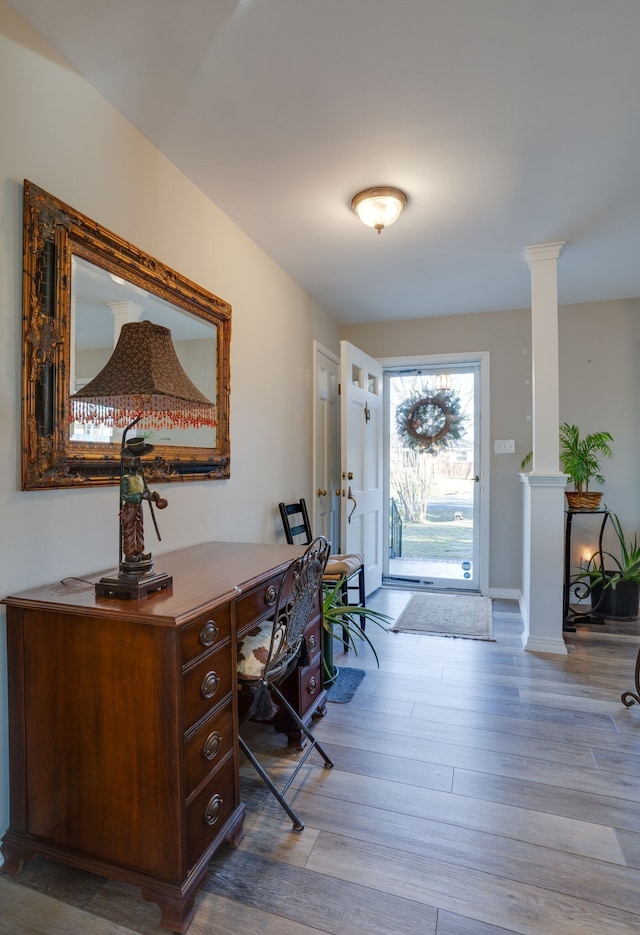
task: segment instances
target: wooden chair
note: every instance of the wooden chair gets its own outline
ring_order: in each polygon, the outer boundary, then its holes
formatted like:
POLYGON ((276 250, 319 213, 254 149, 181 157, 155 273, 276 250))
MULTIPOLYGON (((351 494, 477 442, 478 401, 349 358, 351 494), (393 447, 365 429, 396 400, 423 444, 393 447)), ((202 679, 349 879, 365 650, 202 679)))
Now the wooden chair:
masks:
POLYGON ((304 824, 285 799, 285 793, 313 749, 317 749, 324 761, 324 768, 333 768, 333 763, 320 744, 278 687, 296 667, 308 664, 304 634, 308 622, 317 605, 330 547, 326 538, 317 537, 302 556, 292 562, 282 580, 274 606, 274 619, 262 622, 247 633, 238 647, 237 679, 241 694, 246 696, 246 703, 242 705, 241 727, 250 718, 261 722, 270 720, 282 706, 309 740, 293 771, 282 788, 278 788, 240 733, 239 740, 240 747, 250 762, 293 823, 293 831, 303 831, 304 824))
MULTIPOLYGON (((344 605, 365 607, 365 579, 364 558, 360 553, 336 554, 329 556, 323 581, 334 586, 340 583, 340 594, 344 605), (357 600, 350 599, 350 595, 357 592, 357 600)), ((289 544, 308 544, 313 540, 311 525, 305 500, 301 499, 296 502, 288 504, 280 501, 279 508, 286 539, 289 544)), ((346 653, 349 648, 348 631, 343 627, 343 646, 346 653)), ((360 628, 365 631, 365 618, 360 618, 360 628)))

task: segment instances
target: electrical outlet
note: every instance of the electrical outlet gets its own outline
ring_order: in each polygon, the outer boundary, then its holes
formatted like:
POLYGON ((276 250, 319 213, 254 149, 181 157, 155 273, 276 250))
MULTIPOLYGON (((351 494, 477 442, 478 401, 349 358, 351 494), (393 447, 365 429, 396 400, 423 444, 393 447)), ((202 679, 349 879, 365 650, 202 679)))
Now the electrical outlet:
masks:
POLYGON ((496 454, 501 453, 515 453, 515 442, 512 438, 508 440, 494 440, 494 450, 496 454))

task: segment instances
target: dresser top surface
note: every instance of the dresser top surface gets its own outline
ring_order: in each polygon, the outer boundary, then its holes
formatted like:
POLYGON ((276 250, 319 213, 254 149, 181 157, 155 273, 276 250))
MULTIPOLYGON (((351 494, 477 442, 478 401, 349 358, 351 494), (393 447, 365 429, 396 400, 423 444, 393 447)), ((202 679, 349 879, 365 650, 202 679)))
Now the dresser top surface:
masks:
POLYGON ((80 577, 69 576, 61 581, 8 596, 3 601, 7 606, 51 610, 63 610, 68 613, 89 613, 93 616, 122 617, 167 625, 177 625, 201 609, 239 596, 285 568, 292 560, 304 552, 305 546, 215 541, 196 545, 154 556, 155 572, 165 572, 173 577, 172 587, 133 600, 96 596, 93 584, 104 575, 116 573, 111 569, 80 577))

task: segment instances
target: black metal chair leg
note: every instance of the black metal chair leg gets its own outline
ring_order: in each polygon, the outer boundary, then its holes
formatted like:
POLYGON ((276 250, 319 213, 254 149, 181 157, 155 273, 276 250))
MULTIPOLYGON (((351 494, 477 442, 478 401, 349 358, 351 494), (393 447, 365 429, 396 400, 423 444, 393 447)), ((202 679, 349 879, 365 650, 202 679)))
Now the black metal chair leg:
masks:
MULTIPOLYGON (((366 600, 365 589, 365 575, 364 564, 358 572, 358 584, 359 602, 361 607, 365 607, 366 600)), ((365 631, 365 618, 363 615, 360 619, 360 625, 363 632, 365 631)))
POLYGON ((300 728, 310 741, 311 743, 290 779, 285 787, 285 791, 289 786, 306 760, 309 754, 313 748, 317 749, 324 761, 324 768, 328 769, 333 768, 334 764, 326 752, 312 733, 276 685, 272 685, 271 688, 294 721, 300 728))
MULTIPOLYGON (((340 590, 342 605, 346 605, 349 603, 348 598, 348 581, 345 577, 341 584, 340 590)), ((343 626, 342 631, 342 635, 343 649, 345 653, 349 651, 349 633, 347 627, 343 626)))
POLYGON ((304 828, 304 824, 295 812, 289 805, 273 782, 271 778, 254 755, 241 736, 239 739, 239 745, 247 758, 291 820, 293 824, 293 830, 300 833, 304 828))

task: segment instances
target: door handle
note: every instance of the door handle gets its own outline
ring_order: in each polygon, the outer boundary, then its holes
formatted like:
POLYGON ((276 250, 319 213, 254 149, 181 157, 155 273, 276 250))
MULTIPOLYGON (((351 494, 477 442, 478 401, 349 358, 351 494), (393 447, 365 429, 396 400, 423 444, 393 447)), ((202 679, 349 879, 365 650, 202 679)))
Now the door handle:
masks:
POLYGON ((351 523, 351 518, 357 506, 357 502, 355 498, 354 498, 352 494, 351 487, 349 486, 348 490, 347 499, 353 501, 353 506, 348 516, 348 523, 351 523))
POLYGON ((327 491, 324 489, 318 488, 317 493, 318 496, 326 496, 327 491))

